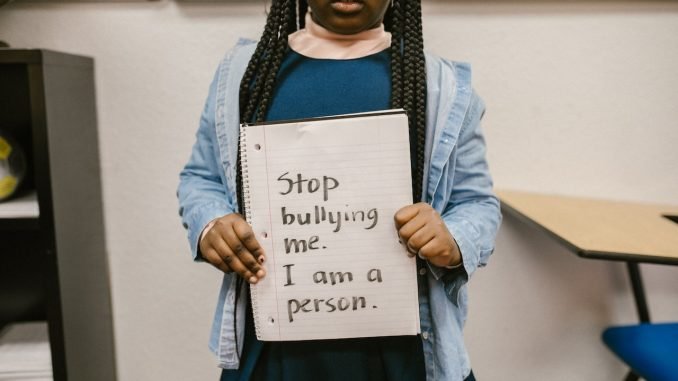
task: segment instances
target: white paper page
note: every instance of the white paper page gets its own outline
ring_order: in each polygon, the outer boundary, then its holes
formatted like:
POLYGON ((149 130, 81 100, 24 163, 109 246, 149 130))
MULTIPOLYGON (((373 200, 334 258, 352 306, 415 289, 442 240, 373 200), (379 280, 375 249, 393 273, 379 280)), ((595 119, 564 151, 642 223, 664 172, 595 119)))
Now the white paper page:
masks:
POLYGON ((246 127, 246 162, 249 187, 249 219, 267 255, 265 265, 268 275, 252 288, 258 335, 261 340, 300 340, 417 334, 419 327, 416 270, 416 263, 399 243, 393 220, 396 210, 412 202, 407 118, 403 113, 377 116, 246 127))

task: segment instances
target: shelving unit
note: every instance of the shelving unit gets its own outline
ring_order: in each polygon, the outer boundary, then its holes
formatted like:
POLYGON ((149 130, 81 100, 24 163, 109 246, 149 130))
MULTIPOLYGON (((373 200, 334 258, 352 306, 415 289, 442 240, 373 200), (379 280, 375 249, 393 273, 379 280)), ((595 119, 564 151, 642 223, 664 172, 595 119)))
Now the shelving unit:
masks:
POLYGON ((37 192, 31 191, 16 198, 0 203, 0 219, 39 219, 39 205, 37 199, 37 192))
POLYGON ((10 133, 24 149, 30 161, 26 191, 19 197, 0 204, 0 328, 10 323, 25 321, 46 321, 48 326, 54 380, 110 381, 116 380, 108 266, 105 247, 94 90, 94 64, 91 58, 45 50, 0 49, 0 128, 10 133))

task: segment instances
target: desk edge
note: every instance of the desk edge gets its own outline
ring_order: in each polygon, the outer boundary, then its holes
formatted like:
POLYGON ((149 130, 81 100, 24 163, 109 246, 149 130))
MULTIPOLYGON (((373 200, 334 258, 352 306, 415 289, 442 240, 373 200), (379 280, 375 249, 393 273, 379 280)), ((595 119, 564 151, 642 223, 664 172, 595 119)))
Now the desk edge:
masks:
POLYGON ((620 261, 657 264, 666 265, 678 265, 678 258, 671 258, 633 253, 606 252, 593 250, 587 250, 578 246, 540 224, 511 206, 511 205, 503 200, 501 202, 501 208, 503 212, 506 212, 521 222, 542 232, 554 239, 559 243, 578 256, 587 259, 600 259, 614 261, 620 261))

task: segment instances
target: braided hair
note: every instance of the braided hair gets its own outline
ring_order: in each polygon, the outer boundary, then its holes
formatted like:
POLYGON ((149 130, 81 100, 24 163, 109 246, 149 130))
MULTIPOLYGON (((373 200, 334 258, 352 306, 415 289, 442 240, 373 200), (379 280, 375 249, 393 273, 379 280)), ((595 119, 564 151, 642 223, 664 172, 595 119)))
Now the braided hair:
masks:
MULTIPOLYGON (((393 0, 392 5, 387 11, 384 18, 385 29, 393 35, 390 49, 391 59, 391 108, 404 108, 409 118, 410 151, 413 191, 413 202, 419 202, 422 198, 422 192, 426 130, 425 120, 426 104, 426 70, 423 43, 420 0, 393 0)), ((304 27, 305 14, 308 8, 306 0, 272 0, 264 31, 250 60, 240 84, 239 100, 241 123, 261 122, 265 120, 275 86, 277 74, 288 46, 288 35, 304 27)), ((238 200, 238 204, 242 206, 242 178, 239 172, 236 177, 238 200)))
MULTIPOLYGON (((391 59, 391 108, 404 108, 408 116, 409 124, 410 151, 413 192, 413 202, 420 202, 422 198, 426 129, 425 119, 426 107, 426 70, 423 43, 420 0, 392 0, 392 5, 387 11, 384 17, 384 27, 393 35, 390 49, 391 59)), ((288 48, 288 36, 295 31, 304 28, 304 22, 308 7, 306 0, 272 0, 263 33, 249 62, 240 84, 239 101, 241 123, 261 122, 265 120, 275 87, 277 75, 285 53, 288 48)), ((236 180, 238 203, 241 214, 243 211, 242 174, 237 170, 236 180)), ((239 297, 243 278, 237 277, 236 284, 236 301, 239 297)), ((238 149, 237 168, 241 168, 240 157, 240 149, 238 149)), ((234 331, 238 314, 234 310, 234 331)), ((237 334, 236 336, 236 352, 239 358, 237 334)))

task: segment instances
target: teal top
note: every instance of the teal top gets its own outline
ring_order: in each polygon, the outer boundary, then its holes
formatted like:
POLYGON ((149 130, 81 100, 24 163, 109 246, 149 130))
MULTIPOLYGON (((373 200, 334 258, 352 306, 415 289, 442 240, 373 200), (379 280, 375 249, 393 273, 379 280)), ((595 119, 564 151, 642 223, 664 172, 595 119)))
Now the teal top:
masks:
POLYGON ((290 50, 284 58, 279 71, 276 87, 267 116, 267 121, 275 121, 383 110, 390 108, 391 83, 390 62, 390 55, 388 50, 361 58, 340 60, 336 59, 318 59, 306 57, 294 51, 290 50))

